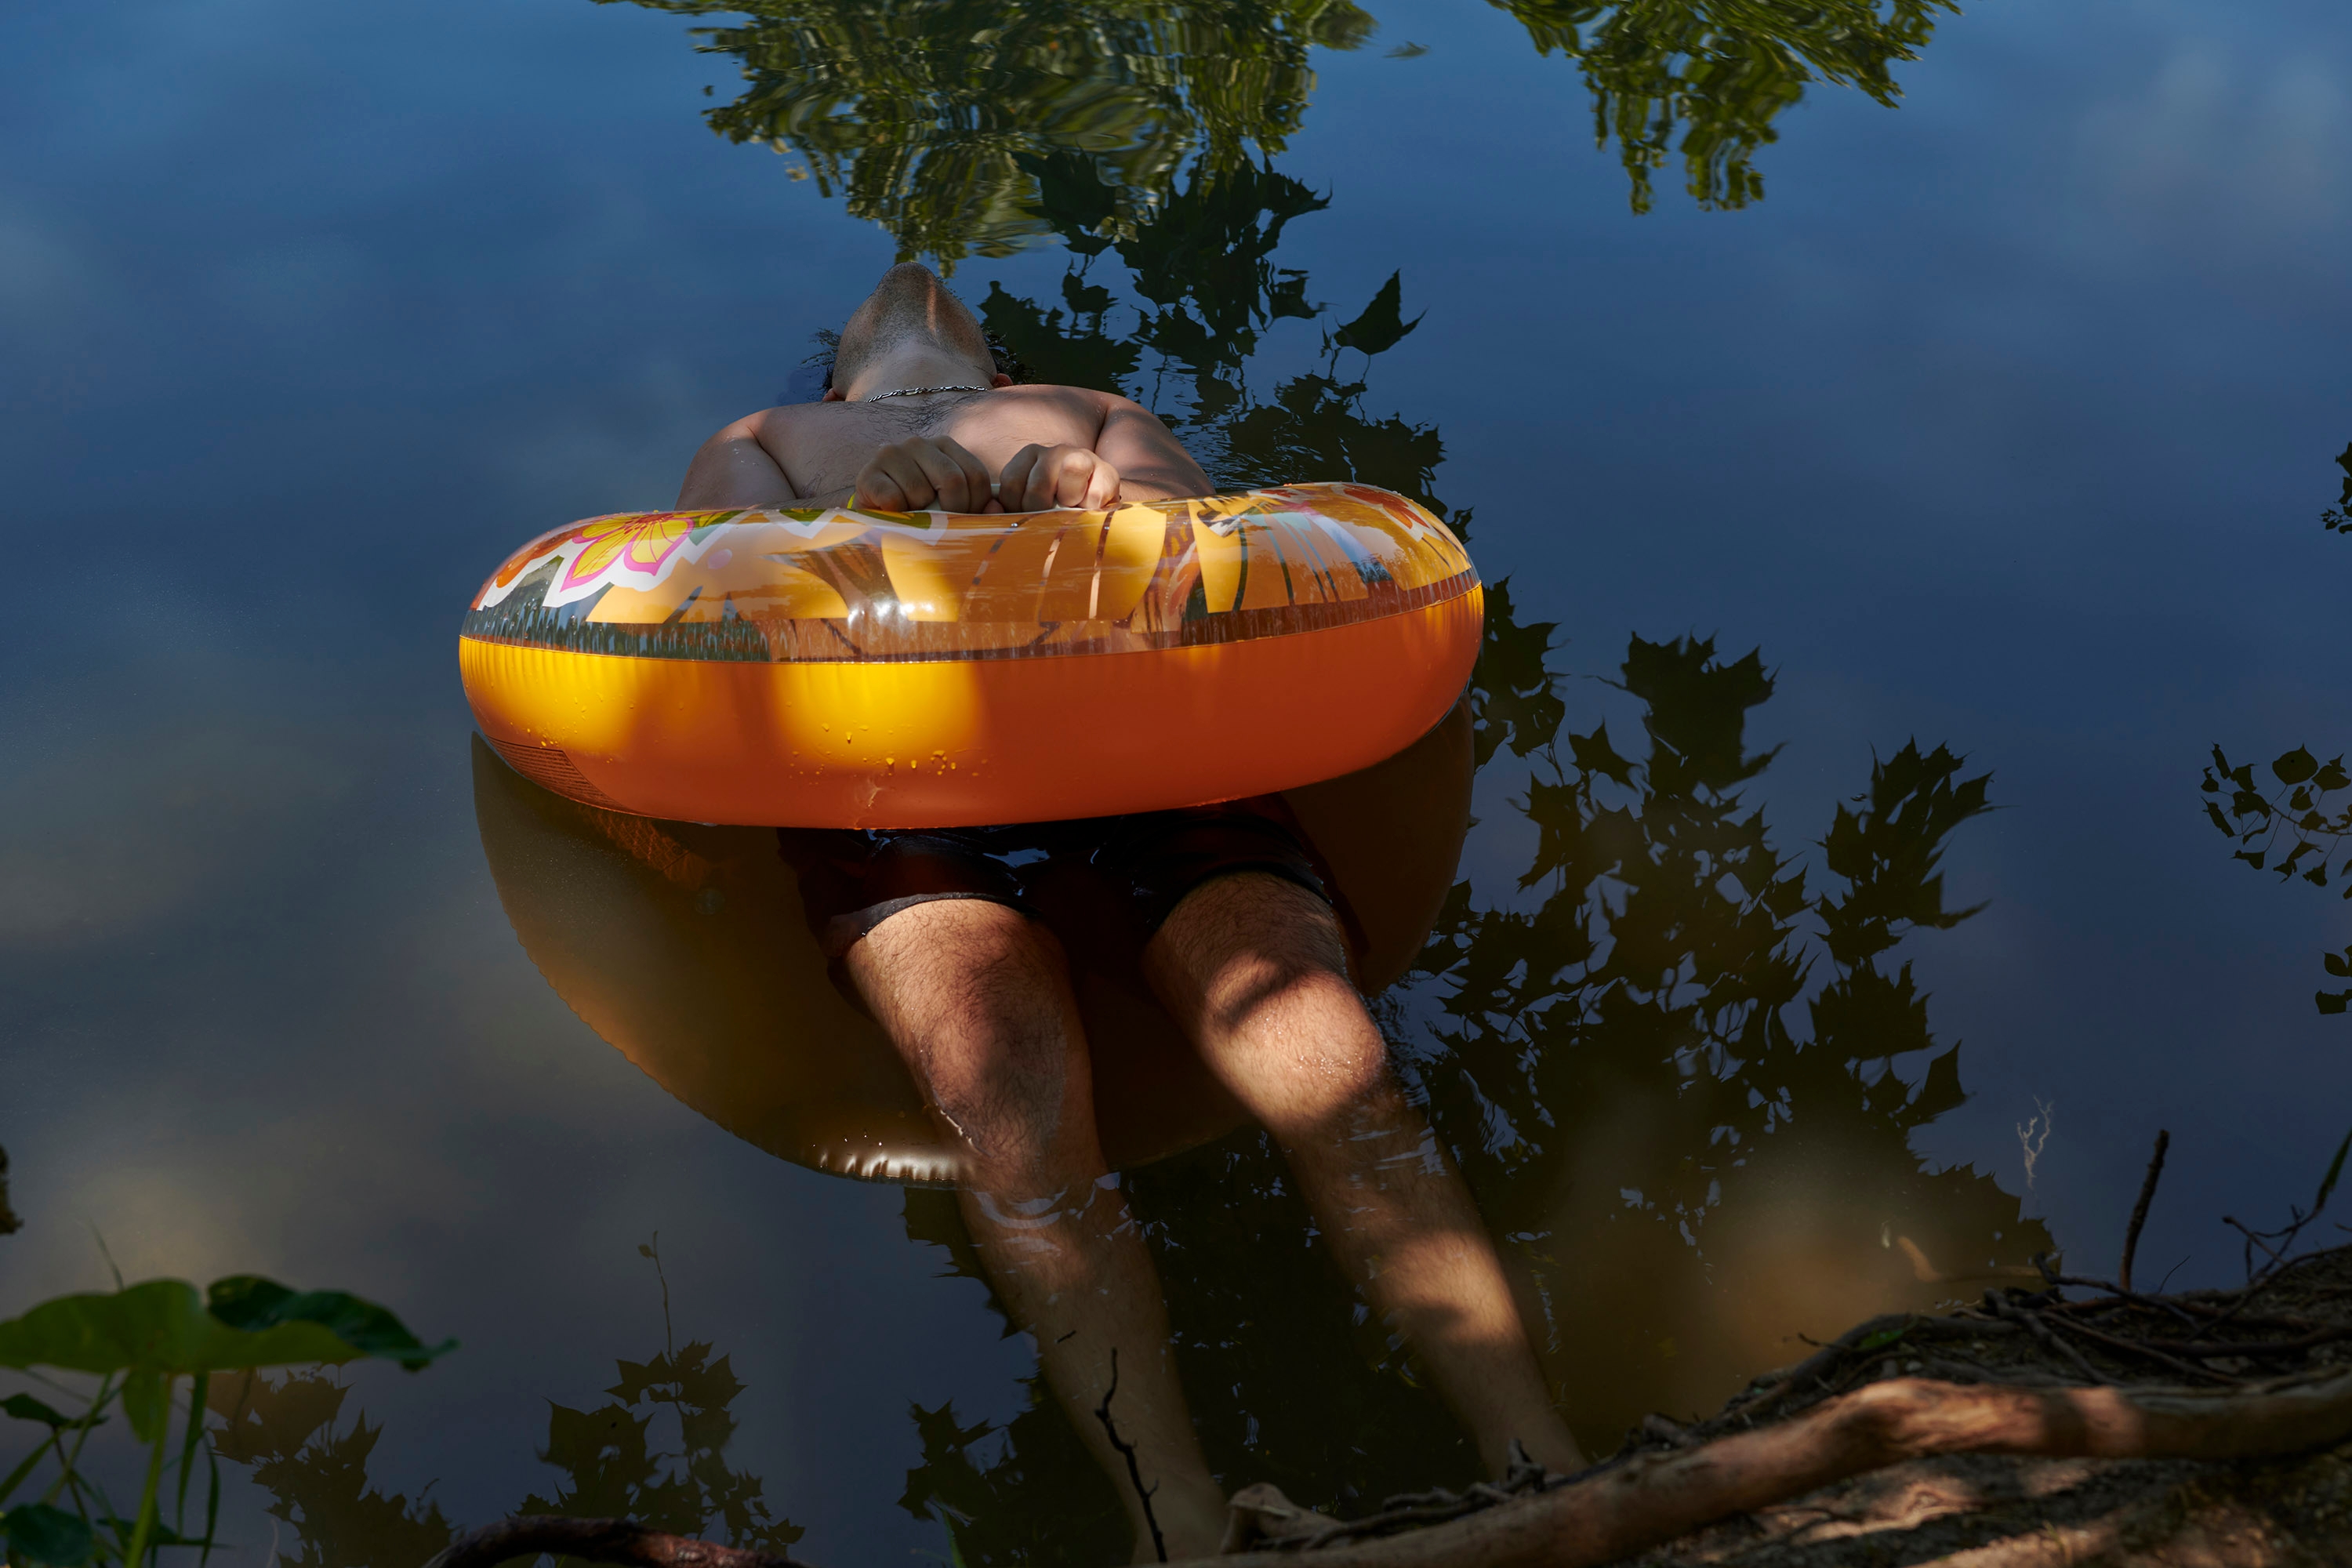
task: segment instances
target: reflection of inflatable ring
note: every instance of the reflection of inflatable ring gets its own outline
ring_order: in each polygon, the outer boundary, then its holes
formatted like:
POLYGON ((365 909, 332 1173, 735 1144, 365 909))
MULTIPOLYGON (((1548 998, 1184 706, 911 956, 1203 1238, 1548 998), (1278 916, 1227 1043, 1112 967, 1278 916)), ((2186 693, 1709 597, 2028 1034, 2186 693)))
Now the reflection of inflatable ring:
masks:
MULTIPOLYGON (((473 790, 483 847, 504 908, 527 953, 564 1001, 600 1035, 685 1104, 765 1151, 819 1170, 884 1180, 950 1182, 959 1172, 958 1152, 935 1132, 914 1086, 881 1032, 832 985, 772 831, 653 820, 578 805, 520 778, 477 742, 473 790)), ((1393 984, 1418 952, 1453 881, 1467 822, 1473 760, 1467 710, 1458 708, 1438 728, 1390 761, 1340 779, 1289 792, 1283 798, 1328 873, 1342 917, 1359 984, 1369 993, 1393 984)), ((1223 1133, 1244 1120, 1132 973, 1104 973, 1073 944, 1073 974, 1093 1052, 1097 1109, 1106 1152, 1115 1169, 1140 1165, 1223 1133)))
POLYGON ((739 824, 899 827, 1054 820, 1167 808, 1271 793, 1368 766, 1408 745, 1445 714, 1467 681, 1482 632, 1477 574, 1445 525, 1401 495, 1353 484, 1318 484, 1119 509, 984 516, 823 510, 630 514, 593 520, 545 535, 512 555, 479 593, 460 635, 462 679, 484 734, 520 772, 572 800, 646 816, 739 824))

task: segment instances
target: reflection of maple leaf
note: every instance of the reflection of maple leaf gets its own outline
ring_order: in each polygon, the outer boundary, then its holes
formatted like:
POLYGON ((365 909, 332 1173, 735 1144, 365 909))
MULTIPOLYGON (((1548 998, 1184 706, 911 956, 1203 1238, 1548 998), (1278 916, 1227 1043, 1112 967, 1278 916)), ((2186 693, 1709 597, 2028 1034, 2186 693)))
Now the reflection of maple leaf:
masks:
POLYGON ((1382 353, 1413 331, 1423 318, 1419 317, 1407 323, 1401 318, 1401 272, 1393 273, 1359 318, 1339 328, 1332 340, 1337 346, 1355 348, 1370 356, 1382 353))

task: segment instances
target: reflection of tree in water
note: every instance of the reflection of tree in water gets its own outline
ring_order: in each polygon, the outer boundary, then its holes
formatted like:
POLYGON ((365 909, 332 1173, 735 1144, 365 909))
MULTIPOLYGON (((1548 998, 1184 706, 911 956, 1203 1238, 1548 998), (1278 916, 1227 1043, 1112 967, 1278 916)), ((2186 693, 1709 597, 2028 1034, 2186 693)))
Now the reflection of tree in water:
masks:
MULTIPOLYGON (((566 1478, 551 1497, 526 1496, 511 1512, 629 1518, 656 1530, 781 1552, 804 1531, 771 1513, 760 1478, 729 1468, 723 1457, 738 1426, 730 1408, 746 1387, 709 1342, 694 1342, 638 1363, 620 1361, 604 1405, 586 1411, 551 1402, 547 1444, 539 1458, 566 1478)), ((436 1501, 383 1492, 367 1479, 367 1463, 383 1430, 359 1413, 346 1430, 339 1423, 349 1388, 322 1372, 215 1382, 209 1403, 224 1424, 214 1443, 221 1458, 251 1467, 252 1480, 273 1497, 268 1512, 294 1528, 296 1550, 278 1553, 281 1568, 416 1568, 449 1544, 456 1531, 436 1501)))
MULTIPOLYGON (((2283 883, 2297 879, 2317 889, 2341 882, 2345 900, 2352 900, 2352 775, 2341 752, 2323 763, 2305 744, 2279 755, 2259 773, 2254 763, 2232 763, 2218 742, 2203 773, 2204 810, 2212 826, 2236 844, 2232 858, 2256 869, 2274 872, 2283 883)), ((2319 519, 2327 531, 2352 533, 2352 443, 2334 460, 2344 475, 2340 497, 2319 519)), ((2352 1012, 2352 987, 2316 991, 2314 1005, 2323 1016, 2352 1012)), ((2322 955, 2323 969, 2336 981, 2352 980, 2352 946, 2322 955)))
MULTIPOLYGON (((1822 852, 1829 887, 1814 892, 1743 794, 1770 761, 1746 749, 1746 721, 1773 686, 1757 654, 1725 660, 1709 641, 1631 642, 1616 680, 1648 744, 1622 755, 1605 725, 1570 730, 1566 690, 1545 666, 1553 627, 1519 620, 1508 584, 1494 584, 1474 689, 1479 764, 1535 770, 1517 805, 1534 839, 1517 897, 1496 905, 1460 886, 1412 980, 1382 1005, 1403 1061, 1515 1264, 1549 1368, 1586 1441, 1601 1451, 1647 1409, 1711 1407, 1757 1370, 1791 1359, 1796 1332, 1829 1333, 1866 1313, 1971 1293, 2051 1244, 2010 1195, 1970 1170, 1922 1173, 1907 1138, 1961 1099, 1956 1050, 1935 1041, 1911 968, 1888 957, 1907 931, 1953 926, 1937 865, 1951 832, 1984 807, 1986 784, 1948 751, 1908 745, 1874 767, 1865 793, 1834 810, 1822 852)), ((1246 374, 1263 335, 1286 316, 1312 318, 1303 275, 1274 265, 1281 226, 1323 204, 1276 173, 1202 187, 1068 269, 1055 304, 991 288, 983 320, 1040 378, 1118 387, 1162 407, 1221 486, 1300 477, 1361 479, 1406 492, 1446 516, 1433 486, 1444 447, 1436 430, 1368 411, 1366 379, 1340 376, 1340 335, 1372 357, 1407 332, 1397 279, 1328 342, 1327 362, 1260 393, 1246 374), (1125 264, 1136 303, 1097 270, 1106 254, 1125 264), (1234 266, 1194 265, 1222 244, 1234 266)), ((1250 1134, 1129 1175, 1129 1194, 1153 1233, 1194 1414, 1212 1464, 1231 1484, 1270 1479, 1301 1500, 1354 1510, 1391 1492, 1475 1479, 1475 1456, 1327 1258, 1267 1142, 1250 1134)), ((1030 1408, 1002 1426, 962 1421, 950 1405, 912 1411, 926 1462, 910 1474, 904 1506, 946 1525, 968 1564, 1114 1557, 1126 1541, 1118 1502, 1054 1404, 1035 1390, 1030 1408)), ((983 1280, 947 1194, 908 1193, 908 1235, 946 1249, 951 1272, 983 1280)))
POLYGON ((455 1531, 437 1503, 424 1496, 387 1495, 369 1483, 365 1468, 383 1431, 360 1412, 348 1430, 338 1426, 350 1389, 327 1373, 297 1373, 277 1377, 217 1378, 211 1385, 210 1405, 225 1424, 214 1436, 215 1449, 222 1459, 249 1466, 253 1481, 272 1495, 268 1512, 295 1531, 294 1551, 278 1552, 280 1568, 415 1568, 447 1546, 455 1531))
POLYGON ((723 1457, 738 1425, 730 1408, 746 1386, 733 1374, 729 1355, 713 1356, 709 1342, 694 1342, 641 1363, 621 1361, 606 1404, 590 1412, 551 1405, 547 1450, 540 1457, 568 1478, 551 1498, 526 1497, 514 1511, 591 1518, 625 1517, 660 1531, 781 1552, 804 1531, 771 1515, 760 1478, 728 1468, 723 1457), (674 1422, 676 1451, 661 1448, 674 1422))
POLYGON ((798 153, 827 194, 840 188, 851 213, 883 224, 908 257, 930 254, 950 264, 969 255, 1000 256, 1046 232, 1115 231, 1137 222, 1170 188, 1188 157, 1214 173, 1244 166, 1249 149, 1273 156, 1297 129, 1315 79, 1306 62, 1309 45, 1352 49, 1374 31, 1372 19, 1346 0, 1204 0, 1189 5, 1129 0, 1085 5, 1043 0, 1011 6, 982 0, 634 0, 681 14, 749 13, 741 24, 699 30, 705 50, 737 57, 746 83, 740 97, 706 115, 717 132, 798 153), (1102 173, 1107 205, 1078 213, 1041 206, 1036 184, 1047 165, 1072 157, 1102 173))
MULTIPOLYGON (((1632 642, 1619 675, 1649 744, 1628 758, 1600 726, 1580 735, 1546 658, 1553 628, 1517 620, 1508 584, 1496 584, 1473 692, 1480 766, 1534 767, 1518 808, 1535 839, 1517 898, 1497 904, 1458 888, 1413 979, 1381 1005, 1402 1061, 1505 1243, 1551 1375, 1595 1448, 1650 1407, 1712 1405, 1749 1373, 1790 1359, 1794 1333, 1832 1331, 1873 1310, 1930 1302, 2049 1245, 2011 1196, 1969 1170, 1923 1173, 1906 1139, 1960 1098, 1956 1050, 1936 1044, 1908 965, 1886 967, 1906 931, 1952 925, 1935 866, 1948 835, 1984 802, 1949 752, 1906 746, 1832 821, 1824 853, 1832 890, 1813 894, 1741 793, 1770 759, 1746 752, 1746 717, 1771 690, 1758 655, 1722 660, 1708 641, 1632 642)), ((1286 229, 1328 200, 1269 163, 1297 127, 1313 82, 1307 47, 1356 47, 1374 26, 1347 3, 974 6, 966 0, 635 0, 671 11, 749 13, 703 37, 743 63, 745 91, 709 117, 722 134, 791 149, 910 256, 1001 255, 1051 232, 1074 258, 1051 300, 990 288, 981 316, 1037 379, 1123 390, 1163 414, 1222 486, 1303 478, 1359 479, 1407 493, 1468 531, 1434 492, 1439 433, 1366 408, 1370 362, 1411 331, 1399 277, 1324 336, 1327 356, 1310 372, 1254 386, 1249 364, 1280 322, 1319 319, 1304 271, 1276 264, 1286 229)), ((1187 1387, 1211 1465, 1233 1484, 1270 1479, 1301 1500, 1352 1510, 1391 1491, 1473 1479, 1475 1458, 1402 1350, 1339 1276, 1265 1140, 1244 1134, 1127 1177, 1136 1211, 1153 1232, 1187 1387)), ((1894 96, 1886 68, 1927 41, 1934 0, 1817 5, 1509 5, 1540 47, 1576 57, 1633 177, 1638 207, 1677 130, 1699 200, 1735 206, 1761 193, 1749 157, 1813 79, 1894 96)), ((1053 1401, 1034 1386, 1028 1409, 1000 1426, 919 1405, 909 1413, 923 1450, 901 1504, 946 1526, 962 1564, 1114 1560, 1129 1544, 1119 1501, 1053 1401)), ((653 1475, 640 1457, 642 1393, 625 1373, 606 1412, 559 1414, 550 1438, 578 1437, 564 1508, 660 1507, 680 1471, 653 1475)), ((985 1280, 949 1194, 908 1191, 908 1235, 943 1249, 950 1272, 985 1280)))
POLYGON ((1618 671, 1620 689, 1640 704, 1646 754, 1622 756, 1605 727, 1523 731, 1509 745, 1538 764, 1519 804, 1537 834, 1516 900, 1482 909, 1463 886, 1426 953, 1420 996, 1436 1014, 1424 1037, 1403 1041, 1493 1230, 1510 1239, 1567 1408, 1597 1438, 1661 1405, 1681 1414, 1711 1407, 1749 1373, 1788 1359, 1795 1332, 1973 1290, 1956 1283, 2019 1271, 2050 1239, 1990 1179, 1967 1170, 1922 1173, 1908 1137, 1962 1100, 1956 1047, 1937 1044, 1910 967, 1886 956, 1910 930, 1948 928, 1973 911, 1946 910, 1937 862, 1952 830, 1984 808, 1985 778, 1964 779, 1958 757, 1910 744, 1874 765, 1866 792, 1836 807, 1821 853, 1828 887, 1814 892, 1742 792, 1771 760, 1746 751, 1746 718, 1772 690, 1758 655, 1726 660, 1703 638, 1654 644, 1635 636, 1618 671))
MULTIPOLYGON (((1297 130, 1315 83, 1308 47, 1354 50, 1372 37, 1378 22, 1349 0, 1121 0, 1085 6, 1056 0, 1010 6, 973 0, 631 0, 679 14, 749 16, 737 24, 697 29, 704 51, 735 57, 746 84, 737 98, 705 115, 720 135, 796 153, 827 194, 840 190, 851 213, 886 226, 905 258, 1004 255, 1049 232, 1081 248, 1132 231, 1171 201, 1189 158, 1194 189, 1279 154, 1297 130), (1074 205, 1054 174, 1087 167, 1098 187, 1074 205)), ((1652 205, 1652 173, 1680 153, 1690 195, 1703 205, 1739 207, 1763 195, 1755 153, 1778 137, 1774 122, 1817 81, 1854 88, 1890 106, 1900 95, 1891 67, 1915 58, 1952 0, 1489 0, 1521 22, 1538 52, 1573 58, 1591 94, 1597 144, 1617 142, 1637 212, 1652 205)))
POLYGON ((2335 506, 2323 512, 2321 520, 2327 531, 2352 533, 2352 444, 2348 444, 2344 451, 2334 459, 2344 473, 2341 493, 2335 506))
MULTIPOLYGON (((1507 899, 1458 887, 1412 978, 1381 1005, 1401 1059, 1501 1238, 1548 1370, 1588 1446, 1601 1452, 1647 1409, 1709 1409, 1747 1377, 1863 1316, 1969 1294, 2051 1244, 2012 1197, 1970 1170, 1922 1172, 1908 1136, 1961 1099, 1956 1048, 1937 1043, 1910 968, 1891 956, 1906 931, 1952 926, 1937 864, 1952 832, 1984 807, 1985 787, 1948 750, 1908 745, 1874 765, 1864 792, 1831 812, 1816 889, 1746 796, 1771 760, 1748 749, 1748 719, 1773 688, 1759 654, 1727 659, 1709 640, 1630 641, 1616 673, 1618 726, 1570 724, 1570 702, 1598 689, 1566 686, 1545 667, 1555 628, 1522 619, 1506 582, 1490 585, 1486 638, 1472 690, 1481 767, 1529 772, 1513 822, 1529 846, 1507 899)), ((1186 1386, 1211 1464, 1231 1484, 1270 1479, 1299 1500, 1355 1511, 1391 1492, 1475 1479, 1475 1457, 1400 1347, 1340 1278, 1265 1139, 1243 1134, 1125 1178, 1160 1259, 1186 1386)), ((1221 483, 1305 476, 1361 479, 1413 495, 1438 511, 1439 433, 1368 408, 1367 371, 1343 378, 1340 353, 1260 392, 1247 374, 1259 338, 1286 318, 1313 317, 1300 274, 1276 266, 1271 235, 1318 205, 1275 173, 1213 186, 1071 268, 1053 304, 992 289, 985 320, 1035 372, 1160 397, 1221 483), (1179 265, 1203 233, 1241 237, 1251 264, 1222 269, 1179 265), (1108 256, 1132 277, 1113 289, 1108 256)), ((669 1529, 781 1542, 797 1532, 766 1520, 758 1481, 720 1463, 740 1384, 701 1344, 621 1370, 603 1409, 551 1411, 547 1457, 569 1479, 528 1508, 632 1515, 669 1529), (677 1406, 682 1453, 665 1457, 647 1434, 663 1404, 677 1406)), ((1033 1386, 1029 1407, 1001 1426, 919 1404, 908 1413, 923 1458, 908 1475, 902 1506, 945 1527, 963 1564, 1114 1561, 1129 1545, 1119 1500, 1055 1404, 1033 1386)), ((341 1534, 299 1566, 421 1560, 449 1527, 430 1506, 367 1490, 361 1468, 373 1429, 335 1435, 332 1408, 259 1455, 283 1516, 341 1534)), ((985 1281, 949 1193, 908 1191, 907 1234, 942 1250, 950 1272, 985 1281)), ((1409 330, 1395 281, 1341 330, 1370 360, 1409 330)))
MULTIPOLYGON (((1723 660, 1708 641, 1631 642, 1620 673, 1650 743, 1640 758, 1622 756, 1605 728, 1568 730, 1557 691, 1527 678, 1550 627, 1516 624, 1498 593, 1476 689, 1488 758, 1507 750, 1539 764, 1520 803, 1536 844, 1518 884, 1540 898, 1492 905, 1463 884, 1425 952, 1421 973, 1387 1008, 1400 1053, 1513 1263, 1547 1367, 1588 1445, 1600 1453, 1648 1409, 1710 1409, 1756 1371, 1796 1358, 1800 1331, 1825 1336, 1856 1318, 1973 1294, 2052 1242, 1990 1179, 1966 1169, 1923 1172, 1908 1136, 1962 1099, 1956 1047, 1937 1043, 1910 967, 1886 956, 1908 930, 1951 926, 1936 863, 1953 828, 1984 808, 1984 787, 1948 751, 1908 746, 1874 766, 1866 793, 1835 810, 1822 850, 1829 887, 1815 893, 1739 793, 1769 762, 1745 750, 1746 716, 1771 689, 1756 655, 1723 660)), ((1154 1235, 1189 1391, 1212 1465, 1232 1484, 1271 1479, 1294 1498, 1353 1510, 1391 1492, 1474 1479, 1475 1460, 1440 1406, 1416 1386, 1412 1361, 1339 1280, 1265 1138, 1246 1134, 1129 1176, 1129 1191, 1154 1235)), ((1074 1513, 1115 1553, 1124 1533, 1114 1496, 1043 1397, 1003 1429, 959 1426, 951 1408, 915 1412, 927 1452, 905 1500, 947 1523, 969 1563, 1024 1562, 1050 1538, 1075 1562, 1074 1513)), ((981 1278, 942 1194, 908 1194, 908 1234, 948 1248, 953 1272, 981 1278)))
POLYGON ((1887 107, 1901 97, 1890 68, 1912 59, 1932 37, 1937 12, 1958 12, 1952 0, 1489 0, 1522 23, 1538 51, 1575 59, 1591 97, 1596 146, 1617 142, 1636 211, 1648 211, 1652 202, 1651 173, 1681 153, 1688 194, 1703 206, 1739 207, 1763 195, 1763 181, 1752 160, 1759 148, 1778 139, 1773 122, 1817 81, 1858 89, 1887 107))

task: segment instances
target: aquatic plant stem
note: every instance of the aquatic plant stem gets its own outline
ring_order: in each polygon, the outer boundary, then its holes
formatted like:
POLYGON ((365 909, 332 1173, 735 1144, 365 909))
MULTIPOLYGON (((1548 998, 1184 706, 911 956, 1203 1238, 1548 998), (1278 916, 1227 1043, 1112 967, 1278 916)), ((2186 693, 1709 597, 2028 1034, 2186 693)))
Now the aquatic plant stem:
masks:
POLYGON ((175 1375, 166 1375, 163 1383, 161 1405, 136 1521, 124 1552, 123 1568, 142 1568, 149 1538, 157 1521, 160 1503, 160 1482, 169 1445, 171 1399, 178 1379, 175 1375))
MULTIPOLYGON (((193 1376, 184 1439, 179 1458, 176 1489, 174 1532, 184 1535, 187 1491, 193 1470, 193 1462, 203 1435, 203 1425, 209 1385, 209 1373, 200 1372, 193 1376)), ((169 1412, 168 1405, 164 1414, 167 1426, 169 1412)))
MULTIPOLYGON (((98 1392, 82 1418, 72 1451, 63 1458, 60 1475, 41 1500, 45 1503, 53 1504, 58 1493, 74 1481, 79 1458, 90 1432, 97 1424, 97 1416, 115 1393, 114 1373, 107 1373, 101 1379, 98 1392)), ((75 1490, 76 1503, 79 1507, 79 1492, 77 1485, 75 1490)))
MULTIPOLYGON (((0 1503, 4 1503, 37 1464, 42 1457, 44 1447, 37 1446, 4 1480, 0 1480, 0 1503)), ((49 1447, 56 1452, 62 1465, 63 1459, 63 1447, 54 1429, 50 1434, 49 1447)))

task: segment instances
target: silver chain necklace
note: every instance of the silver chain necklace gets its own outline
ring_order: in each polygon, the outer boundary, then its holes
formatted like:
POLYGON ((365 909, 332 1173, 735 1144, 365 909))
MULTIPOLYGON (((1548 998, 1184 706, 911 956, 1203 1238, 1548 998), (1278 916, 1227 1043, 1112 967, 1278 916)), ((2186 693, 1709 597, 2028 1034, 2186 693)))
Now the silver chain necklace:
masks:
POLYGON ((898 397, 951 392, 981 393, 992 389, 976 385, 937 385, 902 388, 877 395, 864 401, 878 401, 898 397))

